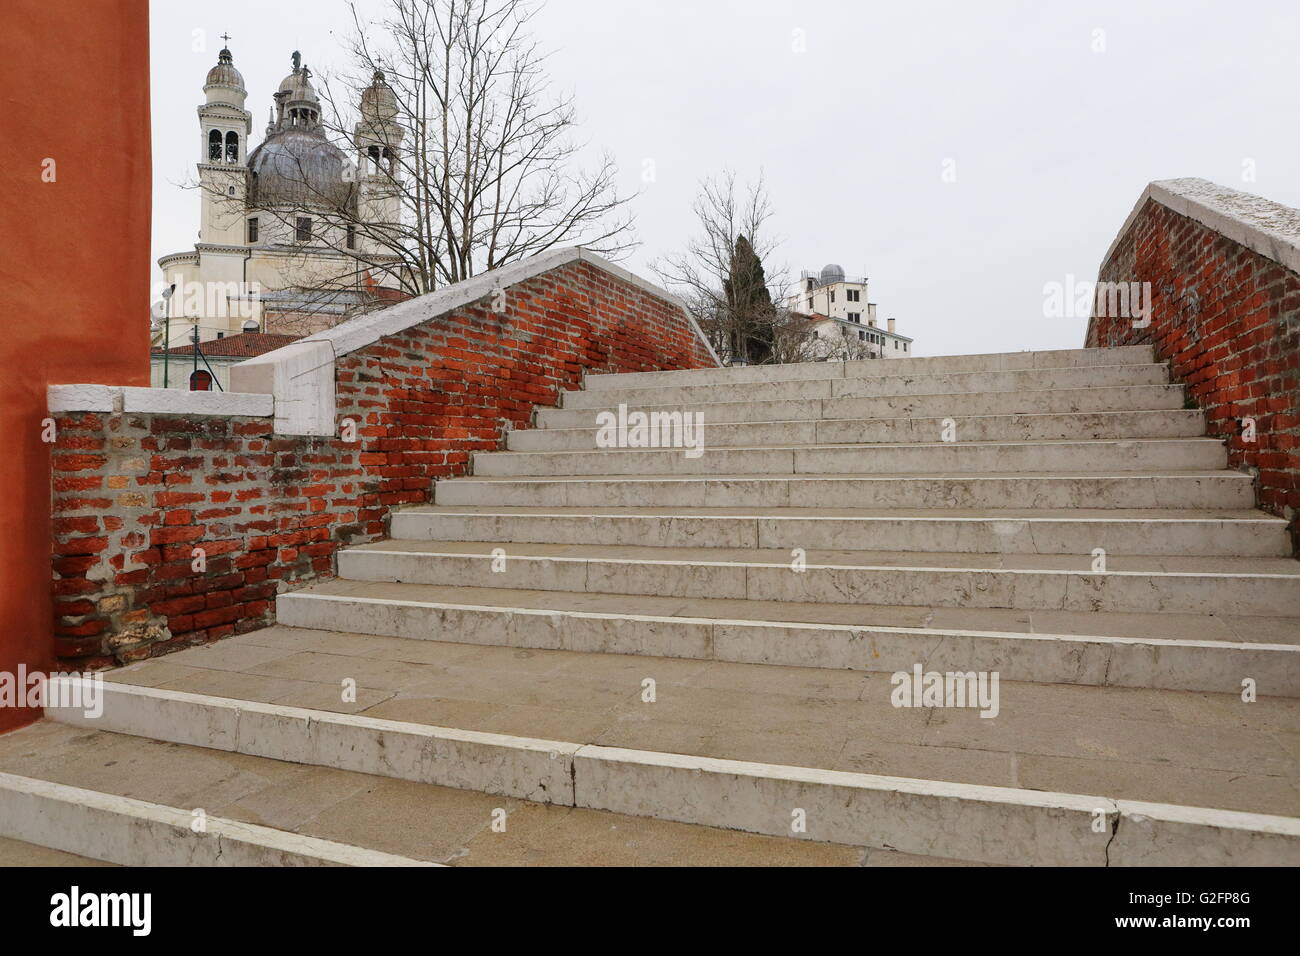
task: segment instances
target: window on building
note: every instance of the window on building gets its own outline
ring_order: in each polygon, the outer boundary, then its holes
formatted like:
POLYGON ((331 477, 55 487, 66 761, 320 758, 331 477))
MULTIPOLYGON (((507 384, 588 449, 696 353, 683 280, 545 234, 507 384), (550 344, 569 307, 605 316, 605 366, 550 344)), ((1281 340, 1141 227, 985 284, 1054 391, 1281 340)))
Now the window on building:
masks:
POLYGON ((198 391, 206 391, 211 390, 212 384, 212 376, 205 370, 201 369, 193 372, 189 378, 189 390, 198 391))
POLYGON ((300 242, 306 242, 311 240, 312 220, 310 217, 296 217, 296 240, 300 242))
POLYGON ((850 312, 846 314, 850 321, 857 323, 861 323, 861 313, 857 312, 850 312))
POLYGON ((847 301, 856 302, 860 301, 861 290, 849 289, 846 291, 847 301))
POLYGON ((257 217, 250 217, 247 221, 247 242, 254 243, 258 241, 259 237, 259 221, 257 217))
POLYGON ((354 225, 348 224, 346 228, 346 247, 351 250, 356 248, 356 230, 354 225))
POLYGON ((225 161, 231 164, 235 164, 239 162, 239 138, 237 133, 233 131, 226 132, 225 143, 225 161))
POLYGON ((813 300, 811 297, 806 300, 806 306, 810 313, 813 309, 813 300))
POLYGON ((866 337, 865 332, 859 330, 858 335, 860 341, 865 340, 866 337))
POLYGON ((218 130, 212 130, 209 134, 209 148, 208 159, 212 162, 220 162, 222 155, 222 133, 218 130))
POLYGON ((829 294, 829 301, 834 304, 835 301, 835 291, 831 290, 829 294))

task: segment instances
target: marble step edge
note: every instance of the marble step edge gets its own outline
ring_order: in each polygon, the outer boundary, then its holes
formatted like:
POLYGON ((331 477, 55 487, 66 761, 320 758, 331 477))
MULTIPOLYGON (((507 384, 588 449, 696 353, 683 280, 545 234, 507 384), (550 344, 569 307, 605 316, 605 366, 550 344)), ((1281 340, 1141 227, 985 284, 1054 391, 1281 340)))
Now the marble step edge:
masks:
POLYGON ((476 603, 470 587, 463 602, 328 593, 329 584, 278 595, 276 620, 286 626, 455 643, 545 649, 891 673, 909 670, 919 660, 941 669, 997 671, 1007 681, 1240 693, 1242 675, 1257 675, 1261 694, 1300 698, 1300 644, 1199 639, 987 630, 979 628, 851 624, 579 610, 476 603))
POLYGON ((193 811, 14 774, 0 773, 0 836, 120 865, 139 866, 436 866, 441 865, 245 822, 213 816, 202 817, 202 827, 196 831, 193 811))
POLYGON ((559 408, 587 408, 621 402, 661 404, 671 401, 690 401, 706 395, 710 401, 776 400, 793 399, 893 398, 920 394, 961 396, 1011 390, 1051 390, 1086 387, 1116 387, 1171 384, 1167 363, 1078 367, 956 371, 937 373, 904 373, 847 377, 810 377, 746 382, 728 381, 646 385, 624 384, 616 388, 576 389, 559 392, 559 408), (722 396, 740 396, 722 400, 722 396))
MULTIPOLYGON (((1085 418, 1094 418, 1116 421, 1126 416, 1148 415, 1163 416, 1198 424, 1203 426, 1205 413, 1203 409, 1161 408, 1138 408, 1133 409, 1110 409, 1102 411, 997 412, 940 416, 929 414, 861 417, 853 416, 826 417, 813 419, 803 418, 726 421, 704 418, 701 423, 706 433, 710 430, 724 427, 747 427, 753 429, 785 425, 796 426, 821 425, 871 425, 892 426, 900 424, 941 423, 949 417, 959 426, 964 422, 984 424, 993 419, 998 423, 1028 420, 1032 423, 1047 420, 1071 420, 1085 418)), ((510 434, 529 433, 559 435, 597 433, 601 428, 594 423, 586 426, 566 426, 530 429, 515 429, 510 434)), ((629 414, 640 409, 628 408, 629 414)))
POLYGON ((913 357, 885 361, 815 362, 613 373, 586 372, 583 377, 583 391, 614 391, 632 388, 678 387, 694 384, 748 385, 805 381, 836 380, 870 380, 889 377, 939 377, 956 374, 1037 372, 1161 365, 1150 346, 1122 346, 1123 354, 1108 351, 1091 357, 1116 361, 1061 363, 1061 357, 1085 357, 1100 350, 1052 350, 1036 353, 987 353, 974 355, 913 357), (1036 360, 1049 357, 1050 364, 1024 363, 1025 354, 1032 354, 1036 360))
MULTIPOLYGON (((91 718, 76 706, 49 707, 47 716, 76 726, 557 804, 789 837, 992 863, 1055 865, 1295 865, 1300 862, 1300 820, 1279 816, 1079 795, 875 775, 617 748, 430 726, 107 682, 102 714, 91 718), (799 833, 791 825, 795 817, 807 822, 799 833)), ((79 701, 85 677, 53 677, 55 701, 79 701)))
MULTIPOLYGON (((1180 384, 1144 385, 1020 389, 1016 391, 998 391, 978 393, 942 393, 868 397, 781 399, 765 401, 756 404, 799 405, 818 405, 818 414, 811 416, 812 420, 830 420, 821 412, 826 403, 910 403, 927 404, 941 400, 950 401, 956 398, 968 399, 974 395, 993 405, 1021 400, 1029 401, 1055 398, 1065 400, 1104 391, 1128 392, 1134 398, 1137 392, 1144 392, 1151 396, 1173 396, 1171 404, 1163 408, 1156 406, 1155 410, 1182 410, 1184 386, 1180 384)), ((693 401, 659 404, 642 402, 629 404, 628 411, 690 410, 704 413, 707 422, 726 423, 781 420, 805 421, 811 417, 782 419, 716 417, 734 414, 757 403, 732 401, 693 401)), ((540 428, 556 428, 562 426, 547 426, 545 422, 570 416, 595 414, 600 408, 581 408, 539 407, 536 411, 536 419, 540 428)), ((1019 412, 992 412, 983 414, 1044 414, 1043 412, 1023 411, 1019 412)), ((1119 411, 1135 409, 1103 408, 1096 411, 1119 411)), ((1095 413, 1082 411, 1076 414, 1090 414, 1095 413)))

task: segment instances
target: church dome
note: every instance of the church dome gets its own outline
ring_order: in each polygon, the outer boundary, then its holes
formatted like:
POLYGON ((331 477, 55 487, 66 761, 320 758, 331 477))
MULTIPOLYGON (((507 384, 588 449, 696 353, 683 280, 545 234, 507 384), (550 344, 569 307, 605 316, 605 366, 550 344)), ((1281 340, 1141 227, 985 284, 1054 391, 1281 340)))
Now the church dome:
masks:
POLYGON ((824 266, 820 273, 820 281, 825 284, 843 281, 845 278, 845 272, 842 266, 832 263, 824 266))
POLYGON ((319 110, 319 100, 310 80, 311 72, 302 61, 300 52, 295 51, 292 56, 293 71, 283 79, 274 98, 285 105, 309 105, 319 110))
POLYGON ((363 118, 370 121, 388 121, 394 119, 398 112, 398 104, 395 94, 386 82, 384 72, 376 70, 373 75, 372 82, 362 93, 360 101, 360 108, 363 118))
POLYGON ((233 64, 233 57, 229 48, 223 48, 219 54, 217 63, 209 71, 205 81, 204 90, 208 95, 208 102, 229 102, 240 106, 247 92, 244 86, 244 80, 240 72, 233 64))
POLYGON ((319 102, 316 93, 309 80, 309 74, 305 69, 296 71, 286 76, 279 86, 279 93, 283 95, 287 102, 319 102))
POLYGON ((281 205, 353 208, 356 198, 355 184, 346 155, 328 140, 320 127, 288 126, 273 133, 248 156, 250 175, 249 204, 255 207, 281 205))

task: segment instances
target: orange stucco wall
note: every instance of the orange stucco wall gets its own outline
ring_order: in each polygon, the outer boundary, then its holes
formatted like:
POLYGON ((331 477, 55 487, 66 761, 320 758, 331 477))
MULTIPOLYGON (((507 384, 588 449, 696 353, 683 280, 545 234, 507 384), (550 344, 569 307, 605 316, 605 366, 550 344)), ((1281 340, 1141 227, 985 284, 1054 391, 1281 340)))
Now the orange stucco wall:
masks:
MULTIPOLYGON (((149 384, 148 343, 151 148, 149 144, 148 0, 8 0, 0 42, 0 276, 5 307, 0 332, 0 630, 0 671, 14 673, 19 665, 47 669, 52 657, 51 545, 49 451, 41 436, 47 383, 149 384), (54 159, 55 182, 41 181, 45 159, 54 159)), ((0 732, 39 717, 32 711, 0 707, 0 732)))

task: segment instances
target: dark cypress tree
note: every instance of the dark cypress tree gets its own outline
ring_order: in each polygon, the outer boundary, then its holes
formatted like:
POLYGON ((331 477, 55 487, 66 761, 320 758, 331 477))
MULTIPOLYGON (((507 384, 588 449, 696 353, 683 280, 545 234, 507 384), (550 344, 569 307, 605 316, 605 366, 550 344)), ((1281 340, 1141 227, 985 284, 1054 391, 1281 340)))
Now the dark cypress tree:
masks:
POLYGON ((767 285, 763 264, 746 237, 741 235, 736 238, 729 268, 729 274, 723 284, 728 313, 727 324, 732 353, 736 357, 752 364, 765 362, 770 358, 772 347, 772 327, 775 312, 767 285))

